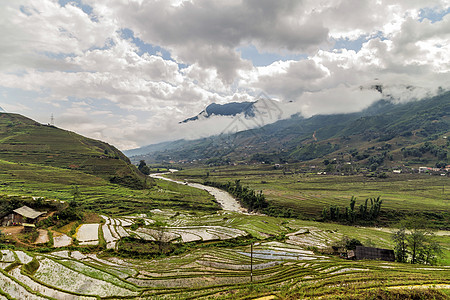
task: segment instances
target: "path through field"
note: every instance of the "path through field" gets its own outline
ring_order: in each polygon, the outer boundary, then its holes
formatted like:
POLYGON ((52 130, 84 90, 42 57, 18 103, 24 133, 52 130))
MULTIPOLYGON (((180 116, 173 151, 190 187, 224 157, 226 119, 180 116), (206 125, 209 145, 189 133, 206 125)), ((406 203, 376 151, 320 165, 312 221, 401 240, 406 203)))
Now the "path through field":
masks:
POLYGON ((153 178, 160 179, 176 183, 190 186, 195 188, 202 189, 206 191, 215 197, 216 201, 220 204, 223 210, 231 211, 236 212, 245 213, 249 212, 245 208, 241 206, 239 202, 228 193, 224 191, 214 187, 207 186, 197 183, 182 182, 171 179, 161 176, 162 175, 171 173, 177 171, 172 169, 170 173, 158 173, 149 175, 153 178))

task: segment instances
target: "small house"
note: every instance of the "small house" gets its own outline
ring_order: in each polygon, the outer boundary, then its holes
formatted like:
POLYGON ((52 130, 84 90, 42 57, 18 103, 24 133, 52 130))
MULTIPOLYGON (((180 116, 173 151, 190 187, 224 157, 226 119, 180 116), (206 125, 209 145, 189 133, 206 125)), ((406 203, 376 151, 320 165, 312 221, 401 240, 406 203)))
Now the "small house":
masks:
POLYGON ((348 258, 350 259, 359 260, 363 259, 372 260, 395 261, 395 255, 393 250, 369 247, 360 246, 356 246, 356 248, 357 249, 348 251, 348 258))
POLYGON ((46 213, 47 212, 40 212, 33 209, 27 206, 23 206, 19 208, 14 210, 13 211, 13 212, 4 217, 2 221, 2 225, 5 226, 21 225, 25 223, 29 224, 33 224, 36 223, 39 217, 46 213))

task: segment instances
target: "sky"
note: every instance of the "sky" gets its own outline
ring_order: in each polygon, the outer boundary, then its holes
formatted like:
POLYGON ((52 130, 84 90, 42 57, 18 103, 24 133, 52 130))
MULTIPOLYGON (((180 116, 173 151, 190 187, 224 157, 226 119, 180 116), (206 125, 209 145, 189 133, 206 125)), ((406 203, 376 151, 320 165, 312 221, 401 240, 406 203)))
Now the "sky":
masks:
POLYGON ((196 115, 211 103, 254 101, 263 96, 274 100, 282 118, 296 113, 306 116, 360 111, 379 99, 389 99, 394 102, 418 100, 450 90, 450 0, 168 0, 0 0, 0 107, 9 112, 22 114, 42 123, 49 123, 53 114, 55 126, 108 142, 123 150, 178 138, 194 138, 220 133, 231 122, 229 118, 214 117, 207 120, 182 124, 177 122, 196 115), (382 93, 374 89, 375 85, 383 86, 382 93))

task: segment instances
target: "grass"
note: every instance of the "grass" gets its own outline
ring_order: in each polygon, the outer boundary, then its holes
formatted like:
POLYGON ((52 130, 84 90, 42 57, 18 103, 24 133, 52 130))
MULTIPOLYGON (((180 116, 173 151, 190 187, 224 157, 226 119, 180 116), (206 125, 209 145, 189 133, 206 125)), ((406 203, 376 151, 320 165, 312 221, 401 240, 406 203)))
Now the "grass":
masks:
POLYGON ((82 209, 110 215, 128 215, 136 213, 144 213, 156 208, 168 207, 182 211, 212 212, 219 208, 211 195, 204 191, 186 186, 159 180, 153 188, 145 190, 136 190, 110 183, 106 180, 96 176, 77 171, 26 163, 14 163, 0 160, 0 194, 23 196, 36 196, 65 201, 73 199, 72 193, 74 186, 78 186, 81 193, 80 202, 82 209))
POLYGON ((137 170, 121 152, 114 147, 103 142, 87 138, 77 134, 54 127, 40 124, 20 115, 0 113, 0 158, 5 161, 43 165, 72 170, 77 170, 81 172, 101 177, 107 180, 115 176, 117 181, 139 188, 143 187, 144 176, 137 170))
POLYGON ((437 227, 448 228, 450 221, 449 209, 450 205, 450 188, 447 177, 421 174, 412 174, 390 175, 388 179, 370 178, 361 175, 345 176, 317 175, 312 173, 306 174, 295 174, 293 168, 287 172, 268 165, 253 165, 251 166, 233 166, 182 170, 171 175, 173 177, 187 179, 200 182, 206 180, 224 183, 240 179, 241 183, 255 190, 262 190, 268 200, 272 205, 291 209, 295 216, 312 219, 320 219, 323 208, 329 205, 337 205, 343 208, 349 205, 351 196, 357 197, 357 208, 367 198, 380 196, 383 201, 382 209, 385 213, 385 218, 381 217, 382 224, 391 224, 406 214, 424 213, 435 223, 437 227), (209 176, 205 177, 208 171, 209 176))

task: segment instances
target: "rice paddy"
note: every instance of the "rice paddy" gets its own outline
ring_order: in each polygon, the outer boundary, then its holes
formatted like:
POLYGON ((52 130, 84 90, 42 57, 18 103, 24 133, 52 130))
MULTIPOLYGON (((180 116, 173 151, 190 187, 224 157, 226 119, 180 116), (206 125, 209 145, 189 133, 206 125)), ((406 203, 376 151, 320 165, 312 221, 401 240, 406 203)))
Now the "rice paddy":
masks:
MULTIPOLYGON (((357 227, 287 218, 280 218, 222 210, 210 213, 166 208, 162 207, 137 213, 101 214, 99 223, 80 224, 73 235, 53 232, 53 251, 43 253, 28 249, 0 249, 0 299, 222 299, 324 299, 340 297, 365 298, 367 293, 380 290, 391 293, 419 290, 439 296, 450 291, 450 268, 445 257, 438 266, 414 265, 380 261, 348 261, 329 254, 329 249, 345 236, 357 239, 366 244, 381 248, 393 248, 390 229, 357 227), (120 243, 131 238, 146 243, 168 243, 185 250, 174 253, 152 257, 126 256, 120 250, 120 243)), ((437 237, 448 256, 450 248, 450 231, 441 231, 437 237)))
POLYGON ((0 293, 21 299, 91 299, 106 298, 147 299, 202 299, 215 298, 248 299, 271 295, 278 299, 287 299, 295 295, 305 298, 326 297, 332 295, 338 295, 345 290, 355 295, 374 288, 393 289, 412 287, 437 287, 446 291, 450 286, 450 268, 446 266, 418 266, 388 262, 370 261, 347 261, 330 256, 316 253, 292 243, 272 241, 255 243, 251 254, 251 246, 216 248, 202 248, 179 255, 151 260, 124 258, 120 259, 99 254, 83 254, 78 251, 62 251, 45 254, 26 253, 19 250, 2 250, 2 268, 0 272, 0 293), (37 260, 38 266, 33 273, 24 272, 24 267, 30 258, 37 260))

